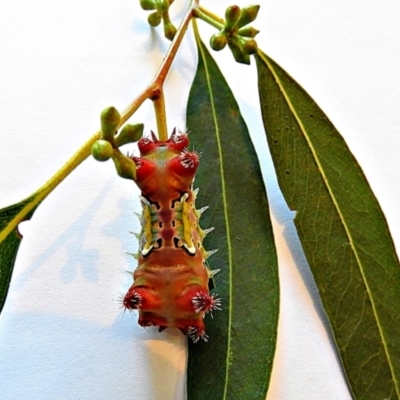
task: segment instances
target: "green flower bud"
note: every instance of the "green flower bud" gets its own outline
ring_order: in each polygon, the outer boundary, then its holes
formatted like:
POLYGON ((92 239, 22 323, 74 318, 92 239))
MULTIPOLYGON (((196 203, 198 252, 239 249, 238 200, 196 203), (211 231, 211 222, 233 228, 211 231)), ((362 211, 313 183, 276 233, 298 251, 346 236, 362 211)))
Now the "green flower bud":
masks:
POLYGON ((177 30, 173 24, 168 20, 166 23, 164 19, 164 34, 166 38, 172 41, 177 31, 177 30))
POLYGON ((101 139, 96 141, 93 145, 91 149, 91 152, 94 158, 98 161, 106 161, 112 157, 113 153, 113 148, 111 144, 107 141, 101 139))
POLYGON ((227 43, 227 39, 225 34, 221 32, 218 33, 213 35, 210 40, 210 45, 213 50, 218 51, 222 50, 226 45, 227 43))
POLYGON ((133 125, 129 124, 126 124, 115 139, 114 142, 115 142, 115 146, 118 147, 122 146, 128 143, 136 142, 137 141, 142 137, 144 126, 143 124, 137 124, 133 125))
POLYGON ((169 1, 167 0, 155 0, 157 10, 161 13, 165 13, 168 12, 169 8, 169 1))
POLYGON ((253 39, 247 39, 243 47, 243 52, 246 54, 250 55, 256 53, 258 47, 256 41, 253 39))
POLYGON ((250 64, 250 58, 248 54, 244 53, 244 48, 245 42, 243 38, 236 36, 231 37, 231 38, 228 43, 229 47, 231 50, 236 62, 242 63, 245 64, 250 64))
POLYGON ((225 14, 226 23, 225 24, 225 30, 229 32, 233 30, 236 25, 236 24, 239 19, 241 14, 241 8, 235 5, 227 8, 225 14))
POLYGON ((235 49, 231 48, 232 53, 236 62, 249 65, 250 63, 250 59, 249 55, 245 54, 241 51, 236 48, 235 49))
POLYGON ((148 21, 151 26, 155 27, 159 25, 161 21, 161 16, 159 12, 157 11, 153 13, 151 13, 148 17, 148 21))
POLYGON ((120 121, 121 117, 118 111, 113 107, 109 107, 102 111, 101 116, 101 138, 110 141, 112 141, 116 130, 120 121))
POLYGON ((135 180, 136 178, 136 164, 129 158, 124 155, 118 150, 116 150, 113 155, 113 159, 118 175, 122 177, 122 178, 135 180))
POLYGON ((140 4, 142 8, 142 9, 147 10, 154 10, 156 7, 154 0, 140 0, 140 4))
POLYGON ((249 27, 245 27, 241 28, 238 30, 238 34, 242 36, 253 38, 259 33, 259 30, 256 29, 250 26, 249 27))
POLYGON ((242 9, 240 17, 237 23, 238 28, 240 28, 248 24, 256 19, 260 6, 258 5, 252 5, 254 6, 249 6, 242 9))

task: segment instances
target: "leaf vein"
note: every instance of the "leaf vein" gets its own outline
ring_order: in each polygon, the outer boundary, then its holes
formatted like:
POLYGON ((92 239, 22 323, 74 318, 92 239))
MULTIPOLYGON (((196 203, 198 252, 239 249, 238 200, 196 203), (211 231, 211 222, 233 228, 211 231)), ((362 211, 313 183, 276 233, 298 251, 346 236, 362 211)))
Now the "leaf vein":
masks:
POLYGON ((227 237, 228 256, 229 276, 229 304, 228 323, 229 327, 228 331, 227 344, 226 373, 223 399, 227 399, 227 395, 229 376, 229 371, 231 351, 231 343, 232 339, 231 335, 232 317, 232 292, 233 288, 232 281, 232 247, 229 221, 228 217, 226 189, 224 177, 224 165, 221 144, 220 129, 213 96, 213 91, 210 74, 207 63, 196 27, 195 29, 196 40, 198 44, 204 64, 207 83, 210 95, 210 101, 213 117, 220 161, 220 172, 222 179, 221 178, 222 193, 224 208, 224 213, 227 237))
POLYGON ((376 309, 375 299, 373 298, 365 273, 363 269, 363 265, 356 247, 354 241, 352 234, 345 220, 341 209, 330 185, 330 183, 317 153, 300 117, 292 103, 287 93, 285 88, 276 72, 265 55, 260 50, 258 54, 263 60, 270 70, 275 80, 279 87, 284 98, 296 121, 312 153, 314 159, 318 167, 327 190, 341 221, 347 236, 358 266, 371 303, 372 309, 377 322, 377 327, 381 337, 386 356, 396 389, 397 394, 400 398, 400 392, 399 383, 396 378, 394 371, 393 363, 388 348, 382 329, 379 316, 376 309))

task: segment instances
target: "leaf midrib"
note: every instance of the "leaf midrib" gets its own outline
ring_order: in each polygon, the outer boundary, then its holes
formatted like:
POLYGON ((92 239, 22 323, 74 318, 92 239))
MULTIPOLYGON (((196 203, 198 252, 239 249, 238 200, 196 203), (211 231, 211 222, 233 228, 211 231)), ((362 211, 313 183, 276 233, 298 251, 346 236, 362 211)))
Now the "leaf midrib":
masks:
POLYGON ((315 161, 321 173, 323 180, 344 228, 355 257, 369 297, 371 301, 372 309, 377 322, 377 326, 380 333, 386 356, 392 376, 397 395, 400 397, 400 389, 396 380, 393 367, 384 335, 381 328, 380 320, 377 313, 374 299, 372 295, 365 275, 362 267, 363 263, 361 262, 360 257, 354 243, 353 237, 349 228, 346 223, 339 205, 334 195, 328 179, 320 161, 304 126, 301 119, 294 108, 280 79, 267 59, 260 50, 258 54, 266 64, 274 77, 289 108, 293 114, 308 145, 311 151, 315 161))
POLYGON ((224 164, 222 154, 220 132, 217 115, 213 98, 213 92, 207 63, 196 27, 194 30, 199 50, 201 53, 204 64, 207 83, 210 95, 210 100, 217 141, 219 157, 220 159, 220 168, 222 192, 223 204, 227 238, 228 255, 229 277, 229 296, 228 319, 228 335, 227 340, 226 369, 223 399, 227 398, 229 371, 229 360, 231 349, 231 344, 232 306, 232 267, 233 263, 232 258, 232 247, 227 207, 227 199, 224 175, 224 164))

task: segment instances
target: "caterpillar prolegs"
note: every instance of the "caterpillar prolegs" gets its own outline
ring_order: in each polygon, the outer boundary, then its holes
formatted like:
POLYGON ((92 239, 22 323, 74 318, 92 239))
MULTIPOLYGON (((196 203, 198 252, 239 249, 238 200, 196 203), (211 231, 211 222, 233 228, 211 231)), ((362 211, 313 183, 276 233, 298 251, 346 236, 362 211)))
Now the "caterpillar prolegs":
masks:
POLYGON ((142 326, 158 326, 160 332, 168 327, 178 328, 195 342, 201 339, 207 341, 208 337, 205 332, 204 315, 220 308, 220 299, 210 293, 208 286, 212 273, 206 265, 205 260, 213 252, 207 252, 203 246, 203 239, 210 230, 201 230, 199 223, 199 218, 204 209, 196 210, 195 203, 197 192, 191 188, 199 162, 199 153, 187 150, 188 138, 186 133, 177 133, 175 130, 167 141, 159 141, 154 134, 149 138, 142 138, 138 143, 140 157, 131 157, 137 168, 137 177, 136 182, 141 191, 142 214, 141 219, 142 230, 139 237, 138 266, 133 274, 134 282, 124 297, 123 304, 126 309, 139 311, 138 323, 142 326))

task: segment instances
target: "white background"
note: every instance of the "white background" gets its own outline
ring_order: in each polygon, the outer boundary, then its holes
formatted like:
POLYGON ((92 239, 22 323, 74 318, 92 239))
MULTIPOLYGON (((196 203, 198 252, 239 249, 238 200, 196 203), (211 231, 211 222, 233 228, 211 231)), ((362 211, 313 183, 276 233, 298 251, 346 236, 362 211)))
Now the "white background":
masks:
MULTIPOLYGON (((0 319, 0 386, 2 399, 63 399, 180 400, 185 398, 186 340, 179 332, 170 329, 161 334, 138 327, 135 317, 121 312, 119 299, 131 284, 131 277, 125 271, 134 269, 134 259, 127 254, 136 250, 136 238, 128 232, 138 230, 138 223, 132 212, 140 207, 134 183, 117 178, 111 162, 100 164, 89 158, 55 190, 38 209, 31 221, 22 224, 23 241, 18 256, 7 302, 0 319)), ((136 0, 98 1, 1 0, 0 8, 0 207, 20 201, 44 183, 98 127, 100 111, 111 104, 121 110, 150 82, 168 46, 159 29, 152 32, 146 22, 147 15, 136 0)), ((338 128, 361 165, 387 217, 396 245, 400 246, 399 204, 400 150, 400 3, 394 0, 361 2, 356 0, 271 0, 262 4, 257 22, 259 46, 295 78, 314 98, 338 128)), ((264 157, 266 147, 258 106, 255 66, 236 65, 227 49, 215 55, 236 95, 257 146, 263 155, 262 166, 268 188, 279 254, 282 297, 277 353, 268 400, 345 400, 350 398, 331 343, 314 285, 291 221, 292 217, 279 192, 269 158, 264 157)), ((185 127, 185 106, 196 63, 196 54, 190 34, 177 57, 166 88, 169 126, 185 127)), ((147 101, 131 122, 145 122, 146 133, 155 128, 151 103, 147 101)), ((203 0, 202 4, 222 16, 230 1, 203 0)), ((177 0, 173 6, 175 23, 182 17, 186 2, 177 0)), ((213 31, 200 24, 206 41, 213 31)), ((245 0, 235 2, 241 6, 250 4, 245 0)))

